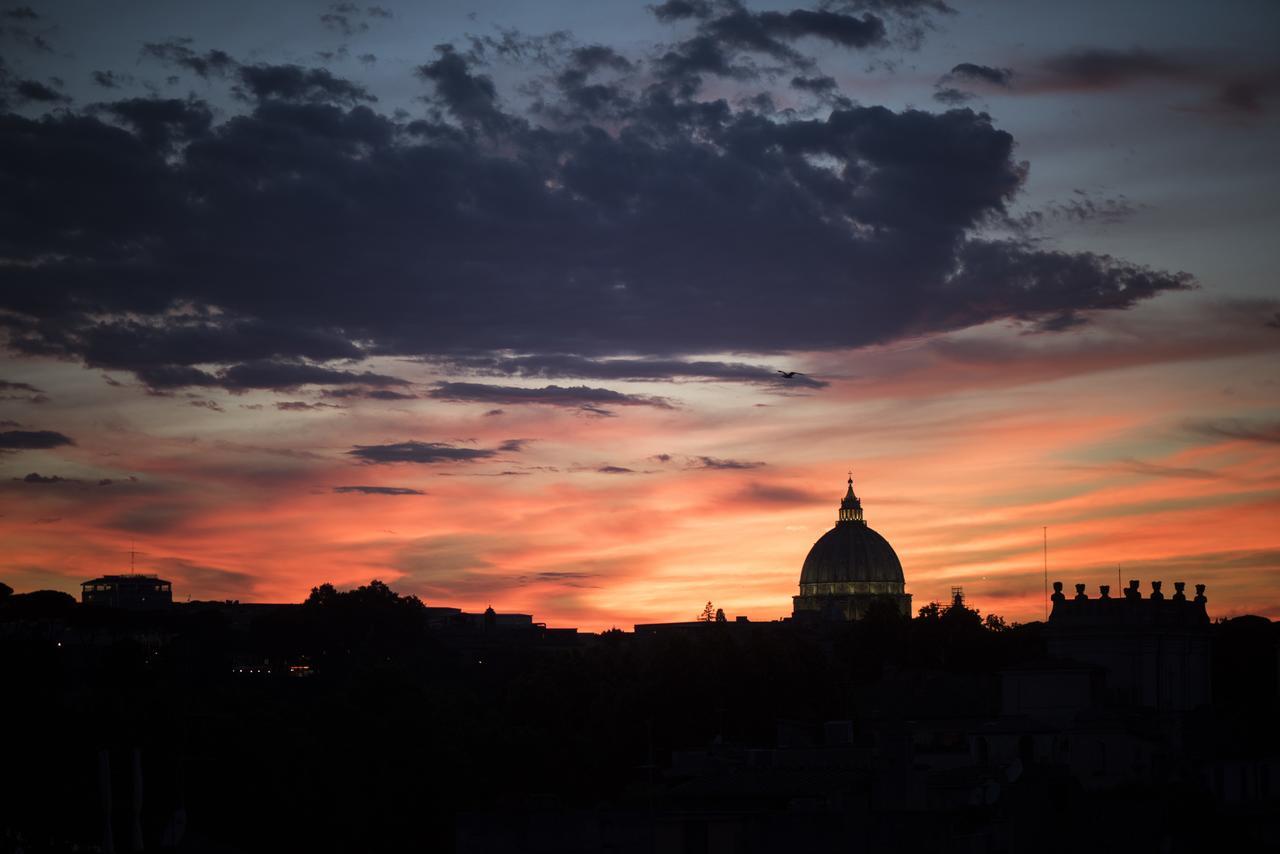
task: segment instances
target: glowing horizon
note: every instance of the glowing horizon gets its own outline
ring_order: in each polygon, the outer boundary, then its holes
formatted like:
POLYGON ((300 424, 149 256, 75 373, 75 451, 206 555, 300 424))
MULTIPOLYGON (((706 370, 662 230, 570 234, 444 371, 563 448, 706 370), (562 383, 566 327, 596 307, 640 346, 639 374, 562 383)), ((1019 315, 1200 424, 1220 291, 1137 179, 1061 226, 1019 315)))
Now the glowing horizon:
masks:
MULTIPOLYGON (((75 446, 10 455, 7 466, 4 577, 18 590, 47 586, 77 593, 79 581, 125 568, 135 541, 139 568, 173 580, 177 598, 300 602, 320 582, 350 587, 376 578, 432 604, 531 612, 541 621, 593 630, 692 618, 708 599, 731 614, 771 620, 787 615, 808 546, 832 525, 850 468, 868 520, 897 550, 917 607, 963 585, 972 606, 1023 622, 1043 616, 1042 527, 1049 526, 1051 580, 1096 585, 1134 578, 1207 584, 1211 615, 1278 614, 1277 534, 1268 523, 1280 507, 1280 460, 1274 442, 1250 436, 1245 428, 1270 411, 1264 394, 1216 418, 1197 417, 1192 400, 1209 406, 1224 375, 1243 376, 1272 359, 1270 351, 1211 361, 1193 386, 1178 362, 1092 367, 1076 376, 1033 377, 993 394, 987 375, 943 393, 902 367, 903 351, 850 353, 865 374, 802 394, 697 383, 614 385, 664 393, 679 404, 607 417, 537 405, 507 406, 499 416, 480 406, 411 401, 389 409, 363 402, 344 409, 275 410, 252 395, 221 395, 218 412, 190 405, 190 419, 138 426, 162 400, 108 386, 115 420, 96 436, 79 406, 59 401, 85 398, 83 371, 50 363, 37 379, 52 400, 39 406, 76 439, 75 446), (514 439, 513 450, 470 461, 426 464, 357 462, 349 453, 355 447, 416 440, 490 450, 514 439), (22 483, 29 471, 61 482, 22 483), (879 366, 897 380, 887 386, 874 376, 879 366)), ((930 338, 924 370, 934 379, 967 366, 934 362, 947 340, 930 338)), ((1008 330, 992 329, 991 340, 1009 346, 1008 330)), ((791 365, 832 359, 820 354, 788 360, 791 365)))

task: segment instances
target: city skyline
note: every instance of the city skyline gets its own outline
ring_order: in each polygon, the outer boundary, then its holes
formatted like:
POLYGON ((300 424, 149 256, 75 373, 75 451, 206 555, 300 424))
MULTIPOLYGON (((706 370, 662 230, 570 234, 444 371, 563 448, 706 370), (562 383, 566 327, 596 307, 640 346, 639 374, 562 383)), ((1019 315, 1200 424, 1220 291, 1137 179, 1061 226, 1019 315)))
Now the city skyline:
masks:
POLYGON ((406 5, 225 4, 197 20, 177 6, 104 9, 79 3, 4 6, 1 28, 0 318, 6 348, 0 368, 0 578, 16 589, 78 590, 82 580, 129 569, 163 575, 181 598, 297 602, 321 582, 350 588, 376 578, 431 603, 515 611, 590 630, 693 618, 705 601, 759 621, 787 616, 806 551, 832 524, 850 470, 869 523, 895 547, 916 605, 945 600, 957 584, 981 610, 1024 622, 1044 617, 1044 528, 1050 579, 1108 585, 1135 579, 1208 584, 1211 616, 1280 615, 1280 362, 1280 303, 1274 269, 1280 174, 1273 156, 1280 92, 1273 3, 1082 5, 890 2, 778 6, 673 1, 659 5, 480 4, 465 12, 406 5))

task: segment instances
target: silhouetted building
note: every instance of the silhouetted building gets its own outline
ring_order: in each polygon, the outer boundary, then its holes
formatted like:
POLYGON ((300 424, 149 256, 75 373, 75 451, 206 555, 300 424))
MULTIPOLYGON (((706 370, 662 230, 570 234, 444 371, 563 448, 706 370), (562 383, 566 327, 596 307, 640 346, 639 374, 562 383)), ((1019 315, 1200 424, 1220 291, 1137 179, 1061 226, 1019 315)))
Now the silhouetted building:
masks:
POLYGON ((847 491, 839 507, 837 523, 813 545, 803 564, 799 595, 793 598, 793 617, 817 615, 829 619, 856 620, 865 617, 873 602, 886 599, 904 615, 911 615, 911 596, 905 592, 905 580, 900 560, 889 542, 865 522, 860 501, 854 492, 850 476, 847 491))
POLYGON ((167 607, 173 603, 171 582, 150 574, 131 574, 102 576, 82 583, 82 603, 87 604, 132 609, 146 609, 167 607))
POLYGON ((681 622, 638 624, 634 626, 635 633, 639 636, 682 634, 692 634, 719 631, 735 631, 748 630, 760 624, 752 623, 747 616, 737 616, 731 621, 727 619, 685 621, 681 622))
POLYGON ((1186 596, 1184 582, 1174 582, 1175 593, 1166 599, 1160 581, 1151 582, 1151 596, 1143 598, 1137 580, 1131 580, 1122 597, 1111 598, 1109 585, 1100 586, 1100 598, 1088 598, 1084 584, 1077 584, 1075 598, 1068 598, 1062 591, 1062 582, 1054 582, 1053 608, 1046 630, 1047 650, 1053 657, 1094 665, 1104 671, 1104 700, 1111 705, 1144 707, 1161 711, 1188 711, 1211 702, 1210 625, 1205 606, 1204 585, 1197 585, 1194 600, 1186 596))

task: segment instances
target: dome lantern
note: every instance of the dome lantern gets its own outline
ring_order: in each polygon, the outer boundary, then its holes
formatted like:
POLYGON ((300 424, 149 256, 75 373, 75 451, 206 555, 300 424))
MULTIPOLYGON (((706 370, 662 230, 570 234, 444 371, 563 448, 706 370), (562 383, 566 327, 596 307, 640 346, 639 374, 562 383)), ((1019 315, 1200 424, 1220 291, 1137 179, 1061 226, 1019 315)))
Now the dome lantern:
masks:
POLYGON ((865 525, 861 503, 854 490, 850 471, 847 491, 840 505, 838 512, 838 522, 856 522, 865 525))

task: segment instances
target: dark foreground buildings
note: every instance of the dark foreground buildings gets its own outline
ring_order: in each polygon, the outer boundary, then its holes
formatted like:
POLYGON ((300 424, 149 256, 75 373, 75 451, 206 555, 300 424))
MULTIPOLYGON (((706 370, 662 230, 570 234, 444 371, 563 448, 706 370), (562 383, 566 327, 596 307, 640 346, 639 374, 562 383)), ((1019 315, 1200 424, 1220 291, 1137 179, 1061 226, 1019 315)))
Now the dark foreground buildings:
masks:
POLYGON ((851 483, 836 524, 806 558, 792 618, 768 623, 743 619, 645 626, 593 635, 545 627, 528 615, 427 606, 377 582, 346 592, 321 584, 303 604, 173 603, 162 579, 113 575, 85 583, 83 604, 62 593, 0 594, 0 661, 7 721, 0 788, 0 852, 132 849, 207 852, 294 851, 627 852, 654 854, 753 852, 1172 852, 1280 850, 1280 626, 1258 616, 1211 621, 1204 586, 1133 582, 1123 591, 1056 588, 1048 621, 1010 626, 955 601, 927 605, 912 619, 900 563, 889 544, 865 526, 851 483))
POLYGON ((1081 584, 1069 599, 1058 582, 1048 623, 993 629, 961 601, 910 622, 890 619, 884 611, 858 622, 708 623, 698 632, 665 632, 684 654, 699 644, 728 646, 760 665, 754 697, 779 712, 769 732, 746 735, 731 723, 742 711, 718 707, 714 733, 703 745, 675 750, 654 771, 649 803, 637 801, 609 810, 554 810, 526 803, 521 810, 480 812, 463 817, 459 851, 564 850, 696 852, 846 851, 1076 852, 1280 850, 1279 626, 1256 616, 1211 624, 1203 584, 1188 598, 1180 581, 1167 599, 1158 580, 1144 596, 1136 580, 1117 598, 1106 585, 1092 598, 1081 584), (824 666, 814 668, 794 653, 825 649, 824 666), (768 699, 774 692, 801 691, 810 702, 768 699))
POLYGON ((130 609, 151 609, 167 607, 173 603, 171 582, 150 574, 129 573, 118 575, 106 575, 81 583, 83 604, 130 609))

